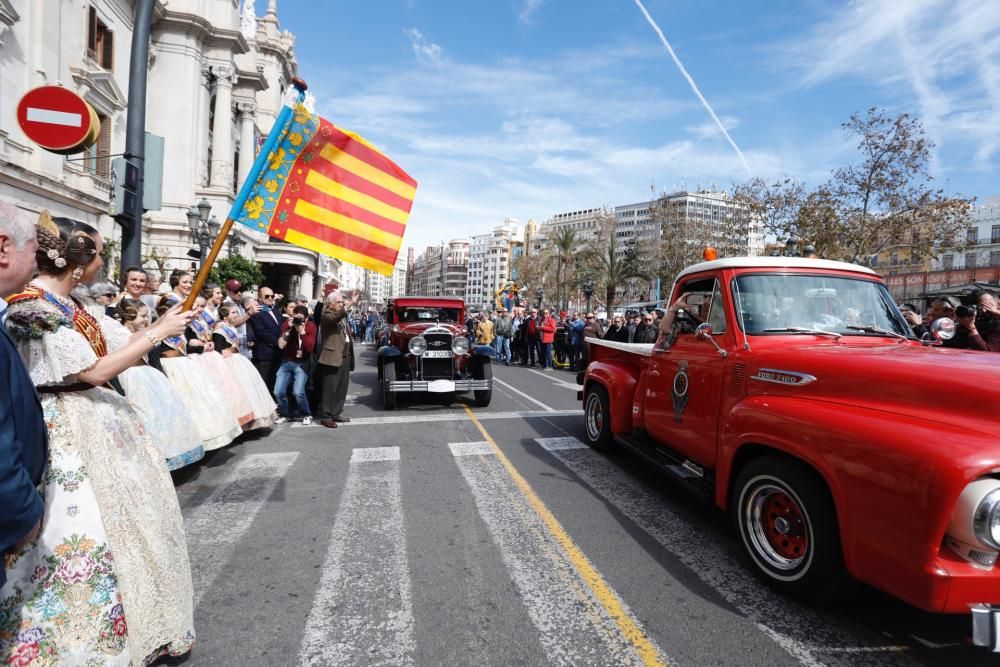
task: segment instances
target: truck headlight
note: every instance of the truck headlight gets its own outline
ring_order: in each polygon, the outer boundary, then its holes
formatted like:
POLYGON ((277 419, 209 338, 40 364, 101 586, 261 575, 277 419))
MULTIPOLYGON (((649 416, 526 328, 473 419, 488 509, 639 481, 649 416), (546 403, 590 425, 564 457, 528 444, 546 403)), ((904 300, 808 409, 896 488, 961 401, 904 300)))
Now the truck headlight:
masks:
POLYGON ((409 341, 408 346, 409 352, 417 356, 423 355, 427 350, 427 343, 426 339, 420 336, 416 336, 409 341))
POLYGON ((458 335, 452 342, 452 352, 456 355, 464 355, 468 353, 469 349, 469 342, 467 338, 458 335))
POLYGON ((993 550, 1000 550, 1000 480, 992 478, 981 478, 967 485, 957 500, 947 532, 951 536, 969 544, 978 543, 993 550))

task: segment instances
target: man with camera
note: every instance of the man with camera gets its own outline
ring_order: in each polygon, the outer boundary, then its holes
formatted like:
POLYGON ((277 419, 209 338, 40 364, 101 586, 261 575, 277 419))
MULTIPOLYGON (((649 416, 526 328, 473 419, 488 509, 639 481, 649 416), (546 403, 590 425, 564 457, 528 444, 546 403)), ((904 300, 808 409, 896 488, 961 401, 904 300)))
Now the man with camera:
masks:
POLYGON ((281 334, 278 340, 278 347, 282 355, 281 362, 277 372, 275 388, 275 395, 278 402, 280 415, 277 424, 291 419, 293 415, 289 405, 287 394, 288 386, 292 383, 292 392, 304 425, 310 425, 312 421, 310 406, 306 393, 306 387, 309 377, 309 360, 315 346, 317 331, 315 324, 309 320, 308 306, 296 305, 292 318, 284 321, 281 327, 281 334))
POLYGON ((971 295, 977 300, 977 306, 960 306, 955 310, 959 325, 968 330, 969 349, 996 352, 1000 352, 1000 309, 996 296, 985 290, 978 290, 971 295))
POLYGON ((320 337, 320 353, 318 358, 317 373, 321 388, 320 410, 323 427, 336 428, 338 423, 350 422, 350 418, 343 414, 349 383, 350 372, 354 370, 354 359, 350 336, 346 322, 347 305, 342 294, 335 290, 327 295, 321 318, 320 337))

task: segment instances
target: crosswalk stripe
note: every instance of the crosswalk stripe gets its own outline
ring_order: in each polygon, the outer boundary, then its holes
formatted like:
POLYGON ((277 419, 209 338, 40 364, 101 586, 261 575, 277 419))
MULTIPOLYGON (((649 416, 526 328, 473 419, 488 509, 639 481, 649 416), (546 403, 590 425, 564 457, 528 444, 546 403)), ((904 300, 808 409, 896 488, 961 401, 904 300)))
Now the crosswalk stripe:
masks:
MULTIPOLYGON (((757 580, 718 542, 705 536, 699 527, 656 492, 627 474, 618 466, 585 447, 546 448, 565 466, 593 490, 672 553, 694 573, 780 646, 804 665, 817 666, 831 663, 816 655, 830 650, 819 645, 850 647, 852 652, 886 652, 880 658, 879 665, 912 664, 909 659, 882 645, 877 637, 871 636, 862 628, 843 629, 816 610, 799 605, 781 596, 757 580), (859 637, 870 636, 871 646, 857 647, 859 637)), ((543 439, 535 439, 544 447, 543 439)))
POLYGON ((493 451, 488 442, 483 441, 477 442, 455 443, 450 443, 449 447, 452 453, 456 457, 463 456, 486 455, 493 455, 493 451))
POLYGON ((230 469, 207 499, 185 515, 185 531, 190 553, 196 607, 232 556, 237 544, 249 528, 260 509, 266 504, 274 489, 298 457, 298 452, 251 454, 230 469))
MULTIPOLYGON (((523 599, 528 614, 539 633, 539 639, 549 664, 589 664, 642 665, 643 660, 599 601, 588 583, 581 578, 565 551, 553 537, 540 517, 529 504, 496 456, 473 456, 467 454, 482 451, 481 443, 451 443, 456 462, 473 495, 478 511, 523 599)), ((623 612, 631 615, 621 601, 623 612)))
POLYGON ((573 437, 552 437, 550 438, 536 438, 535 441, 545 449, 549 451, 557 451, 569 449, 585 449, 589 447, 577 438, 573 437))
POLYGON ((409 665, 414 663, 414 625, 409 568, 405 547, 405 527, 401 497, 399 447, 355 449, 337 510, 319 585, 307 620, 299 653, 299 663, 314 665, 409 665), (395 458, 372 458, 393 455, 383 450, 395 450, 395 458))

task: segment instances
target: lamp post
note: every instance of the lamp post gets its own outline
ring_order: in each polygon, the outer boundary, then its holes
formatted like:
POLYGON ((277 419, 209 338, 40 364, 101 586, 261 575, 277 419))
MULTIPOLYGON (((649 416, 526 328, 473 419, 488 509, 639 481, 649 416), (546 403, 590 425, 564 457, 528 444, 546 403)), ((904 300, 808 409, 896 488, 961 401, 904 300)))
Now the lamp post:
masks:
POLYGON ((227 240, 228 244, 228 255, 231 257, 241 254, 241 249, 248 243, 237 234, 233 232, 227 240))
POLYGON ((191 205, 186 214, 191 234, 191 242, 199 246, 200 256, 200 265, 206 261, 207 255, 217 236, 221 226, 216 216, 209 217, 211 210, 211 204, 204 198, 195 205, 191 205))
POLYGON ((586 309, 589 314, 591 308, 591 300, 594 290, 594 283, 591 275, 587 274, 581 286, 586 302, 586 309))
POLYGON ((540 311, 542 305, 542 301, 544 296, 544 292, 543 288, 539 287, 535 289, 535 296, 537 303, 537 307, 540 311))

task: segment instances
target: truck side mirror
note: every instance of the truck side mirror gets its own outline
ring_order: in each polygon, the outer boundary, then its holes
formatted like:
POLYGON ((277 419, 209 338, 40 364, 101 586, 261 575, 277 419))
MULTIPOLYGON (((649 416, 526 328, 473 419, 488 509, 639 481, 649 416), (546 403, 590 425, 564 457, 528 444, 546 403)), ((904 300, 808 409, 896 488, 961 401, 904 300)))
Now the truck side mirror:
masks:
POLYGON ((713 328, 711 323, 706 322, 698 325, 695 331, 695 336, 697 340, 702 341, 706 340, 714 346, 722 358, 726 358, 728 354, 715 340, 713 337, 713 328))

